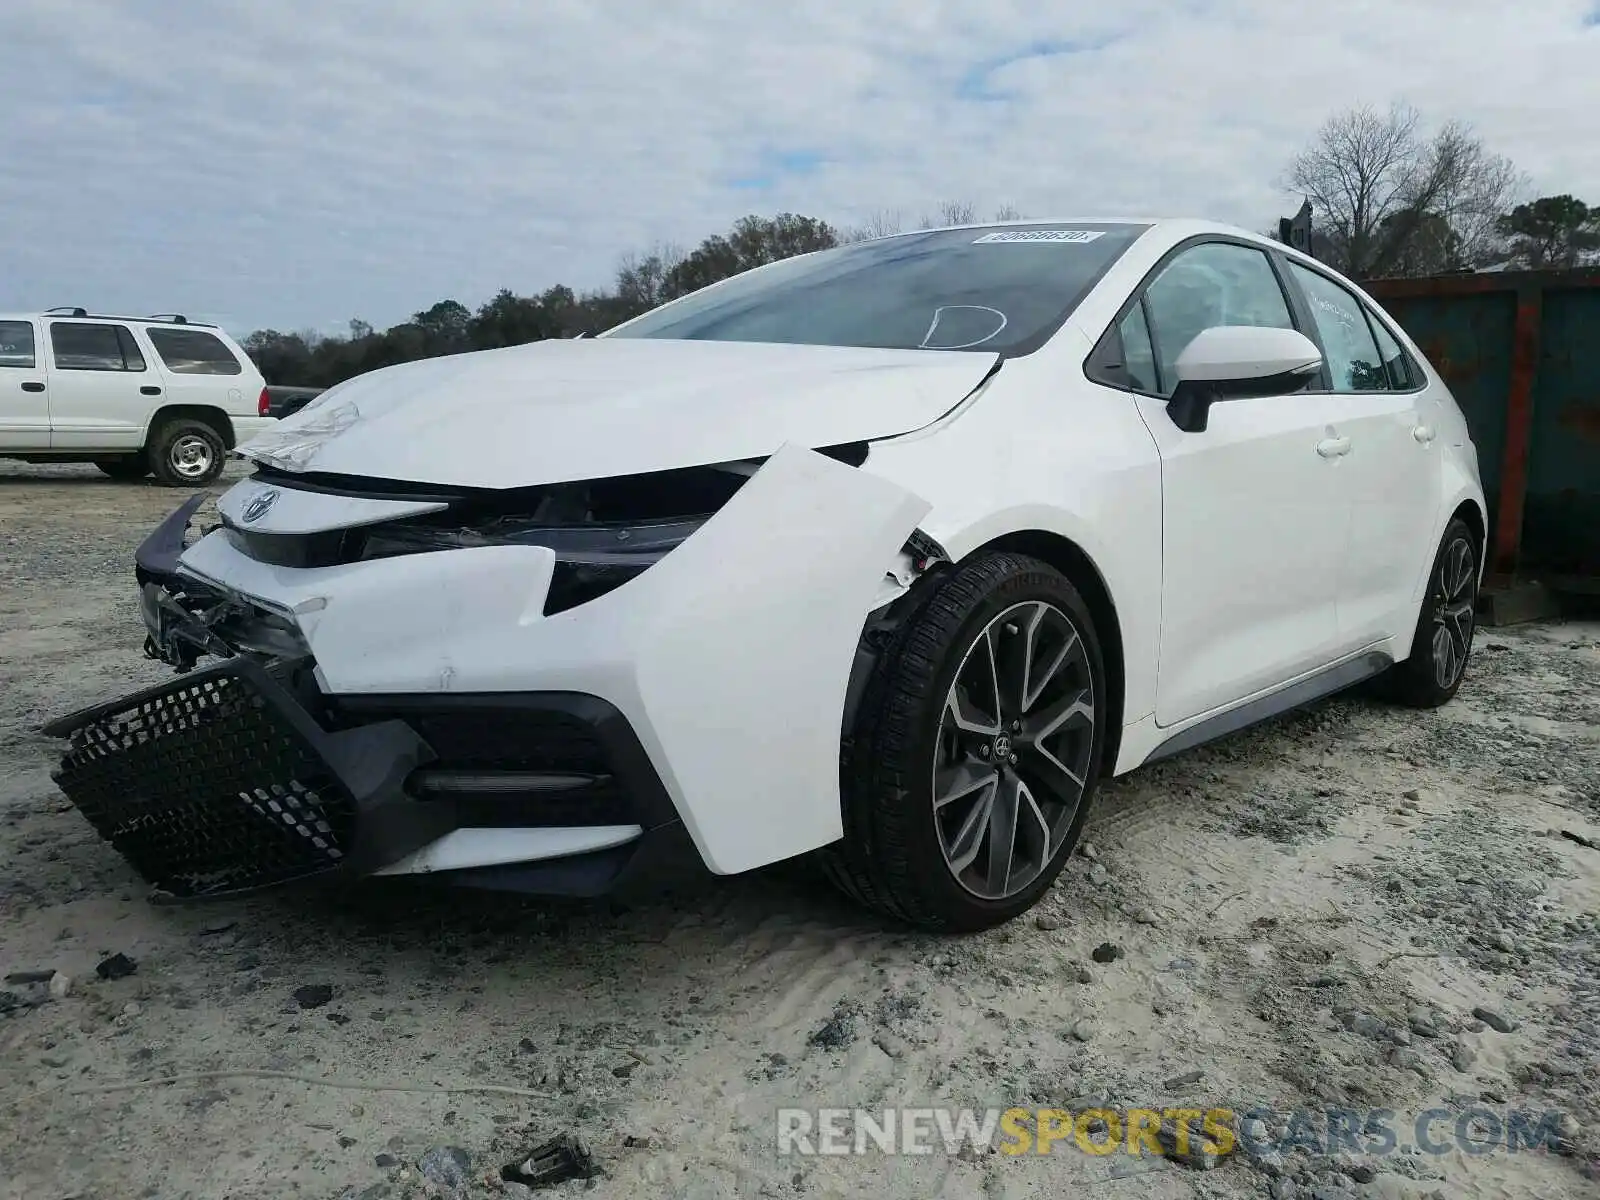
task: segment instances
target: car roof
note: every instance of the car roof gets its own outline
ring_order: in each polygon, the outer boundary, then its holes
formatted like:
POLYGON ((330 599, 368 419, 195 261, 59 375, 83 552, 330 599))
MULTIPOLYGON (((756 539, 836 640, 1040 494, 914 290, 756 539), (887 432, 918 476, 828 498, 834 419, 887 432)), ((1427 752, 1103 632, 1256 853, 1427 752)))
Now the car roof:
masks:
POLYGON ((909 230, 883 235, 884 239, 933 232, 1018 228, 1042 226, 1100 225, 1131 225, 1144 226, 1176 241, 1200 234, 1220 234, 1276 246, 1281 244, 1259 232, 1204 218, 1115 215, 1079 215, 1065 217, 1044 216, 985 222, 969 222, 923 229, 909 230))
POLYGON ((173 329, 194 328, 220 332, 220 326, 210 323, 191 320, 178 314, 168 314, 141 316, 80 311, 69 306, 58 309, 29 312, 0 312, 0 320, 27 321, 38 319, 92 321, 111 321, 168 327, 173 329))

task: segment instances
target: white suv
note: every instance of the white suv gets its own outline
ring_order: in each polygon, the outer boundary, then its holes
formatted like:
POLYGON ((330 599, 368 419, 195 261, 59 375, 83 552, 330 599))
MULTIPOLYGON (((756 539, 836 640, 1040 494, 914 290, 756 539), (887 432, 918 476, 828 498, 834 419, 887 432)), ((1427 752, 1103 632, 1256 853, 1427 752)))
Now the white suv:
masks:
POLYGON ((228 451, 273 424, 264 379, 244 351, 221 328, 189 322, 181 314, 141 318, 94 316, 82 308, 62 308, 35 315, 0 314, 0 456, 35 462, 92 462, 113 479, 138 480, 152 473, 163 484, 201 487, 218 477, 228 451))

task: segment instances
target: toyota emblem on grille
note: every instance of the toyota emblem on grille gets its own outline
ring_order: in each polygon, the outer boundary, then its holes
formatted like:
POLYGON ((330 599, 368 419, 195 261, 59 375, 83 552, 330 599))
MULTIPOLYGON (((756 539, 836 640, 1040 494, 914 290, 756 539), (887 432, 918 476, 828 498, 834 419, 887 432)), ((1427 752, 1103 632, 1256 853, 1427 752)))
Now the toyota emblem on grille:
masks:
POLYGON ((253 523, 265 515, 274 505, 280 494, 277 489, 268 489, 257 493, 245 504, 242 514, 243 521, 247 523, 253 523))

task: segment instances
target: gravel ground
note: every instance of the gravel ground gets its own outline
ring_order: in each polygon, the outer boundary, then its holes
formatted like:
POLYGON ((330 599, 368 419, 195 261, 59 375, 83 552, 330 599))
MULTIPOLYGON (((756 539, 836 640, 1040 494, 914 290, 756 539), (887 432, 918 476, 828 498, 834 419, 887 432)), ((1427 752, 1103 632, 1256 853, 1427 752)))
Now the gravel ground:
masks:
POLYGON ((805 1197, 1017 1197, 1093 1193, 1112 1197, 1594 1197, 1600 1189, 1600 852, 1600 779, 1600 624, 1568 622, 1486 631, 1457 702, 1421 715, 1348 695, 1106 786, 1081 853, 1031 917, 981 936, 943 940, 886 927, 839 902, 800 865, 709 883, 633 905, 556 904, 391 882, 336 899, 291 894, 199 907, 158 907, 50 783, 55 746, 35 731, 45 718, 167 677, 143 657, 130 571, 132 547, 182 493, 105 482, 91 468, 0 466, 0 959, 0 971, 54 973, 54 984, 13 978, 0 997, 0 1195, 23 1197, 383 1197, 531 1195, 499 1171, 562 1132, 586 1138, 601 1173, 552 1194, 805 1197), (1442 1139, 1462 1112, 1554 1111, 1555 1150, 1417 1153, 1313 1144, 1199 1160, 1086 1154, 1066 1142, 1049 1155, 781 1157, 774 1151, 779 1107, 901 1105, 1271 1107, 1270 1135, 1293 1109, 1393 1110, 1405 1144, 1412 1114, 1439 1108, 1442 1139), (120 1091, 114 1084, 232 1071, 120 1091))

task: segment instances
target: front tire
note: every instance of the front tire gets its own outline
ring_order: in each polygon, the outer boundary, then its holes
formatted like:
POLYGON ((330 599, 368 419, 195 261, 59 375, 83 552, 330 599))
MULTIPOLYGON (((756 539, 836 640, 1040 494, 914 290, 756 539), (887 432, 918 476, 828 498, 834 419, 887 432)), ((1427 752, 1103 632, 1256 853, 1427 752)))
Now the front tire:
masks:
POLYGON ((166 420, 152 432, 148 449, 149 468, 160 482, 169 486, 199 487, 209 484, 219 476, 225 464, 226 447, 216 429, 201 420, 180 417, 166 420))
POLYGON ((1003 923, 1029 909, 1052 884, 1077 841, 1089 812, 1104 750, 1107 694, 1100 643, 1087 607, 1071 581, 1045 563, 1016 553, 989 553, 948 572, 904 621, 870 679, 840 767, 845 838, 822 853, 825 872, 848 896, 887 915, 933 931, 974 931, 1003 923))
POLYGON ((1471 654, 1479 578, 1478 539, 1460 518, 1451 521, 1444 534, 1433 563, 1409 657, 1379 678, 1380 690, 1387 698, 1411 708, 1437 708, 1451 700, 1460 687, 1471 654))

